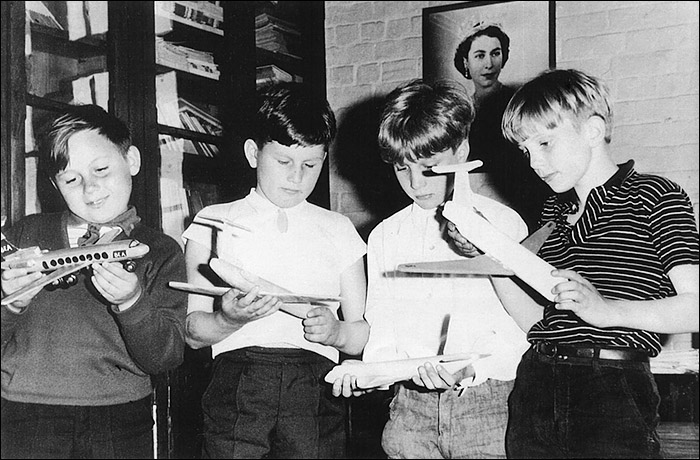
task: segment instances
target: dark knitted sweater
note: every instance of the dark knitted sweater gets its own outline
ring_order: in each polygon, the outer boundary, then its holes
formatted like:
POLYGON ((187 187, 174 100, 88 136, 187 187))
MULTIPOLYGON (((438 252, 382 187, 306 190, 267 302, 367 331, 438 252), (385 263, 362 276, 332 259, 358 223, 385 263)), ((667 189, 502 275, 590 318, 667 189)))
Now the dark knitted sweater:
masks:
MULTIPOLYGON (((150 376, 175 368, 182 362, 184 350, 184 326, 188 296, 168 287, 168 281, 186 281, 184 257, 178 244, 171 237, 137 223, 129 237, 150 246, 150 252, 136 262, 136 270, 142 289, 142 295, 134 305, 122 312, 106 302, 91 284, 88 269, 78 273, 78 284, 67 288, 44 288, 34 297, 26 310, 19 316, 2 307, 2 397, 14 401, 43 404, 92 406, 119 404, 140 399, 149 395, 152 390, 150 376)), ((42 249, 54 250, 69 247, 66 227, 67 213, 31 215, 23 219, 5 233, 9 241, 20 247, 38 246, 42 249)), ((117 239, 128 238, 122 234, 117 239)))

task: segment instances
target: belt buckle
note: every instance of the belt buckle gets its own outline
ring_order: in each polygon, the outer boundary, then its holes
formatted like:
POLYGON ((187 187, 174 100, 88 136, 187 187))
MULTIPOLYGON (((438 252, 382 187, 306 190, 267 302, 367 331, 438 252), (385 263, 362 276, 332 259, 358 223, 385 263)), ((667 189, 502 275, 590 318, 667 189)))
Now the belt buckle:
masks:
POLYGON ((557 345, 554 343, 546 341, 538 343, 538 351, 542 354, 548 357, 552 358, 557 356, 557 345))

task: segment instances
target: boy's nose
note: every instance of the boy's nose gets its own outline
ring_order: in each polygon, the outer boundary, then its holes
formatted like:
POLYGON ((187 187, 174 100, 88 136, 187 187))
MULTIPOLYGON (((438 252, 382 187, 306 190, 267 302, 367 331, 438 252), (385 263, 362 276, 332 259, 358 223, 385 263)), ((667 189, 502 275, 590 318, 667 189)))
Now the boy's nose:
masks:
POLYGON ((303 177, 303 172, 302 168, 293 168, 290 172, 288 178, 290 182, 295 183, 300 183, 303 177))
POLYGON ((411 187, 414 189, 418 189, 422 187, 424 185, 425 181, 425 175, 424 177, 423 171, 419 171, 415 170, 417 171, 411 171, 410 179, 411 187))
POLYGON ((85 193, 89 193, 98 189, 99 189, 99 184, 97 179, 88 177, 84 181, 84 191, 85 193))

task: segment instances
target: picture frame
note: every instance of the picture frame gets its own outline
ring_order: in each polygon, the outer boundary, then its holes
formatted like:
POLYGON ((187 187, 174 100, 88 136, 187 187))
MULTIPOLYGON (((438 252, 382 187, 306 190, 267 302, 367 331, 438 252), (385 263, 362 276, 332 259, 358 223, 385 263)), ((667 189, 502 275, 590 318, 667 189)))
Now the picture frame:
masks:
POLYGON ((424 8, 422 14, 423 40, 423 79, 428 82, 446 79, 461 83, 469 92, 473 92, 473 83, 458 71, 454 64, 455 51, 473 25, 482 21, 499 23, 510 39, 510 52, 508 61, 502 70, 500 80, 504 85, 519 86, 538 75, 542 71, 556 67, 555 34, 555 1, 474 1, 441 6, 424 8))

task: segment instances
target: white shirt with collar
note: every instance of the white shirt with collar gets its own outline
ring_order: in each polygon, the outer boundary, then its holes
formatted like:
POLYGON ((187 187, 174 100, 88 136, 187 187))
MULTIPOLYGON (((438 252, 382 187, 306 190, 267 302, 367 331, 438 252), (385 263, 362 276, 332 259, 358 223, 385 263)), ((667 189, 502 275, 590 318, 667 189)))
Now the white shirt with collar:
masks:
MULTIPOLYGON (((364 350, 363 360, 370 362, 426 357, 441 354, 476 352, 492 355, 474 362, 476 377, 462 382, 467 386, 478 385, 487 379, 512 380, 521 357, 528 347, 525 334, 508 314, 500 302, 488 277, 433 274, 410 274, 397 272, 396 267, 403 263, 455 260, 462 258, 450 248, 444 226, 436 217, 437 209, 425 210, 413 203, 380 223, 370 234, 368 242, 368 293, 365 317, 370 325, 369 340, 364 350)), ((515 211, 491 199, 474 194, 474 205, 493 224, 514 239, 520 241, 527 236, 527 226, 515 211)))
MULTIPOLYGON (((220 258, 269 281, 293 292, 333 296, 340 295, 340 274, 366 254, 366 245, 348 218, 305 201, 294 207, 282 209, 287 215, 288 225, 286 232, 280 231, 277 223, 279 208, 253 189, 245 198, 229 203, 212 205, 200 211, 201 215, 222 217, 249 228, 251 232, 241 229, 233 228, 231 233, 215 231, 210 227, 193 223, 182 235, 183 240, 192 240, 210 249, 220 258)), ((283 346, 307 349, 327 357, 337 363, 340 355, 335 348, 307 341, 303 336, 302 320, 281 311, 247 324, 222 341, 212 346, 212 355, 249 346, 283 346)), ((329 302, 328 305, 337 317, 338 302, 329 302)))

